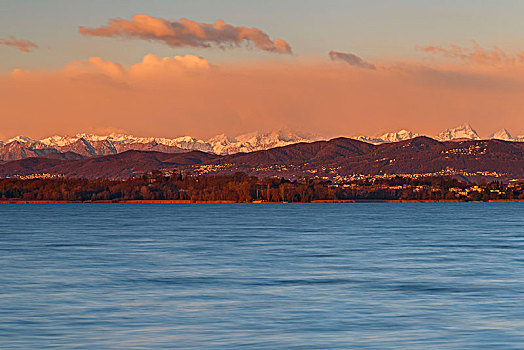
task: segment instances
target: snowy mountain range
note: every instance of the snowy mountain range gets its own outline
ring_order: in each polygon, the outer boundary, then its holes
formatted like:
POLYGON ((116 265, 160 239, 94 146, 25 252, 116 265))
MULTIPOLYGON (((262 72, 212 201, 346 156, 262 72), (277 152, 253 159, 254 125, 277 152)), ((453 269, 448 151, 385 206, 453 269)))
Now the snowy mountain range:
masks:
MULTIPOLYGON (((326 139, 318 136, 292 132, 288 130, 280 130, 269 132, 254 132, 233 137, 222 134, 212 137, 206 141, 188 136, 173 138, 139 137, 122 134, 112 134, 103 136, 83 133, 72 136, 51 136, 37 141, 24 136, 18 136, 5 142, 0 142, 0 160, 4 161, 43 156, 67 159, 78 157, 89 157, 121 153, 130 150, 156 151, 167 153, 180 153, 192 150, 196 150, 223 155, 244 152, 244 153, 284 146, 301 142, 312 142, 326 139)), ((463 139, 476 140, 481 139, 477 133, 468 123, 446 130, 434 138, 441 141, 465 140, 463 139)), ((411 139, 421 135, 405 130, 401 130, 373 137, 367 136, 355 136, 354 139, 375 144, 395 142, 411 139)), ((524 141, 524 136, 512 137, 505 128, 490 135, 488 139, 494 138, 509 141, 524 141)))
MULTIPOLYGON (((431 137, 439 141, 479 140, 482 139, 469 123, 465 123, 457 127, 445 130, 438 134, 437 136, 431 137)), ((422 135, 405 130, 401 130, 397 132, 391 132, 378 136, 373 137, 365 136, 357 136, 353 138, 366 142, 377 144, 396 142, 411 139, 422 135)), ((516 137, 512 137, 510 133, 505 129, 502 129, 488 136, 486 139, 497 139, 507 141, 524 142, 524 135, 516 137)))
POLYGON ((51 136, 37 141, 24 136, 17 136, 5 142, 0 142, 0 160, 13 160, 40 156, 64 158, 77 156, 88 157, 115 154, 130 150, 156 151, 167 153, 179 153, 194 150, 224 155, 242 152, 250 152, 284 146, 301 142, 313 142, 323 139, 314 135, 294 133, 288 130, 277 130, 279 131, 249 133, 233 137, 222 134, 213 137, 206 141, 187 136, 170 139, 171 138, 139 137, 122 134, 112 134, 103 136, 83 133, 72 136, 51 136))

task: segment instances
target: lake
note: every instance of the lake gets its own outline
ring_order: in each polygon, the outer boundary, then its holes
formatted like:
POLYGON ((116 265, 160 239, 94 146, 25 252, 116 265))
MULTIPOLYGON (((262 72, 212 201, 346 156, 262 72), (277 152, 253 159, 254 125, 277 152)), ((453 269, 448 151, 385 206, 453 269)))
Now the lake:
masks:
POLYGON ((352 203, 342 204, 0 204, 0 349, 34 349, 53 348, 76 349, 165 349, 397 349, 511 349, 524 348, 524 203, 352 203))

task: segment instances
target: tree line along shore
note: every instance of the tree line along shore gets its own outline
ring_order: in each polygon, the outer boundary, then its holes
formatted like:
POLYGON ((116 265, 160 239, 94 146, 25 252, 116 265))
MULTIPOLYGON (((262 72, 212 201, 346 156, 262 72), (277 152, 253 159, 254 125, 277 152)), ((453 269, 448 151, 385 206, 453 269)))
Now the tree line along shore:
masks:
POLYGON ((168 176, 156 170, 149 174, 124 180, 65 178, 27 179, 0 179, 0 202, 173 202, 307 202, 381 201, 524 201, 524 181, 512 181, 508 184, 497 181, 473 183, 446 176, 417 178, 398 177, 383 179, 367 179, 341 183, 306 178, 292 181, 282 178, 258 178, 241 173, 219 176, 197 176, 174 171, 168 176))

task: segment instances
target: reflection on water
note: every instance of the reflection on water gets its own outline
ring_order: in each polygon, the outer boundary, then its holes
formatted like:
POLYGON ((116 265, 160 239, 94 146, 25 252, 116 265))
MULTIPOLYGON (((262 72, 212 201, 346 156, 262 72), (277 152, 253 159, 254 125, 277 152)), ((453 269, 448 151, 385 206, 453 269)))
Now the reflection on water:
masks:
POLYGON ((430 348, 524 348, 524 206, 519 203, 419 203, 375 203, 371 204, 270 204, 266 205, 190 204, 171 205, 131 204, 1 205, 0 213, 0 348, 114 348, 253 349, 430 348))

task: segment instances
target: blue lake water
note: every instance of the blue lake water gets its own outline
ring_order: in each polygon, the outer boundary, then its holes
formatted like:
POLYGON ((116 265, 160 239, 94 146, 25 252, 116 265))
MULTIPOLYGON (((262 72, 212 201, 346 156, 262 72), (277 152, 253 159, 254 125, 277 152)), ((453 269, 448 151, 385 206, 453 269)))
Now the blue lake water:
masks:
POLYGON ((199 349, 444 349, 524 349, 524 205, 520 203, 362 203, 352 204, 88 204, 0 205, 0 349, 36 349, 53 348, 76 349, 139 349, 162 348, 199 349))

